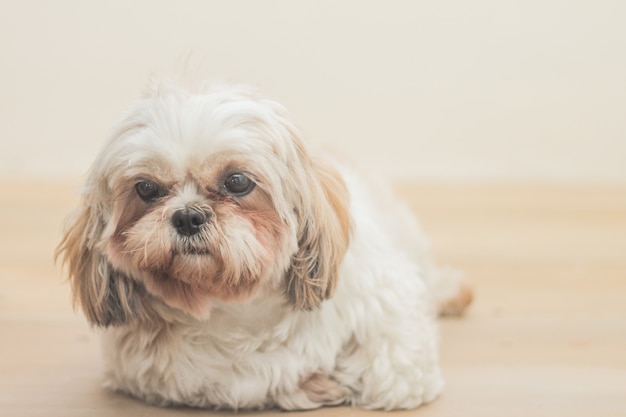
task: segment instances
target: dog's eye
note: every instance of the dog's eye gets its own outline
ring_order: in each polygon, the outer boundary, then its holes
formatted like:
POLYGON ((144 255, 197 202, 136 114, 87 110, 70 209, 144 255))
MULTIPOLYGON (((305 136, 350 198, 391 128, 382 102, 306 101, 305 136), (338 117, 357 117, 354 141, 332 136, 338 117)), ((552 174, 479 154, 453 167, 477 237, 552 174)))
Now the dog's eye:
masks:
POLYGON ((137 193, 142 200, 146 202, 152 202, 162 196, 162 191, 160 187, 156 183, 149 181, 141 181, 136 184, 135 188, 137 193))
POLYGON ((242 196, 246 195, 252 191, 256 184, 243 174, 239 173, 235 173, 227 177, 224 184, 224 187, 227 192, 236 196, 242 196))

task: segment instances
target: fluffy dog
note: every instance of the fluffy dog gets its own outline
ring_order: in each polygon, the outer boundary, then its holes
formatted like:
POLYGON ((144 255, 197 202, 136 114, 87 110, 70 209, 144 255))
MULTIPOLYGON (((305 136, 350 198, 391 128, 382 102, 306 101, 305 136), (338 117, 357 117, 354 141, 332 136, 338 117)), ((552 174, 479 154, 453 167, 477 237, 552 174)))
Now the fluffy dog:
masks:
POLYGON ((101 328, 107 385, 157 405, 184 405, 215 408, 258 408, 310 409, 326 405, 350 404, 369 409, 408 409, 429 402, 440 394, 443 384, 438 363, 438 341, 435 318, 438 311, 457 313, 469 302, 470 293, 461 285, 443 279, 431 265, 425 240, 412 216, 385 188, 369 189, 358 177, 306 143, 281 106, 245 87, 221 85, 192 90, 165 82, 156 82, 117 124, 91 169, 80 209, 70 222, 58 252, 67 262, 75 304, 80 305, 90 323, 101 328))

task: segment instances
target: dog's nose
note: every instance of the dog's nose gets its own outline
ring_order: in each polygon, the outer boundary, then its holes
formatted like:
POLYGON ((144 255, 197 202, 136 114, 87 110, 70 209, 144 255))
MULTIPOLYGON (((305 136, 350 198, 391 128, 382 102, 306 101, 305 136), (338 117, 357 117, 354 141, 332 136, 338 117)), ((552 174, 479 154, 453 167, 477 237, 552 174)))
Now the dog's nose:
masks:
POLYGON ((193 235, 199 232, 201 227, 207 220, 207 213, 192 208, 186 207, 186 208, 178 210, 172 215, 171 222, 178 232, 180 234, 187 236, 193 235))

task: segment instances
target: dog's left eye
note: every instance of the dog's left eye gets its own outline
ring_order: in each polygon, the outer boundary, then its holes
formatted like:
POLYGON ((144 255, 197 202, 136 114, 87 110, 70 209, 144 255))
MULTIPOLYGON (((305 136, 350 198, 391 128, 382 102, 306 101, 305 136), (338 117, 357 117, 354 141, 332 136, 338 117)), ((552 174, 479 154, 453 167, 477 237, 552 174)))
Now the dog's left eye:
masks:
POLYGON ((145 202, 152 202, 159 198, 162 194, 161 188, 156 183, 149 181, 141 181, 136 184, 135 188, 137 193, 141 199, 145 202))
POLYGON ((227 192, 236 196, 242 196, 246 195, 252 191, 256 184, 246 176, 240 173, 236 173, 227 177, 224 184, 224 187, 227 192))

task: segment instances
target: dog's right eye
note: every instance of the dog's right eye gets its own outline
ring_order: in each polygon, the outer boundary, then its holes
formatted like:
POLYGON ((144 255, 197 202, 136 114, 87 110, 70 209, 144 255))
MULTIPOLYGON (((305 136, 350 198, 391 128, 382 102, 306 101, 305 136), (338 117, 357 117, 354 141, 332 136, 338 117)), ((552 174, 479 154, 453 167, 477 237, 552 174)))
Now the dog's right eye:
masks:
POLYGON ((149 181, 142 181, 137 183, 135 187, 137 193, 141 199, 145 202, 152 202, 159 198, 162 195, 160 187, 156 183, 149 181))

